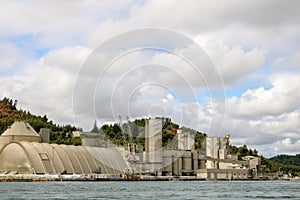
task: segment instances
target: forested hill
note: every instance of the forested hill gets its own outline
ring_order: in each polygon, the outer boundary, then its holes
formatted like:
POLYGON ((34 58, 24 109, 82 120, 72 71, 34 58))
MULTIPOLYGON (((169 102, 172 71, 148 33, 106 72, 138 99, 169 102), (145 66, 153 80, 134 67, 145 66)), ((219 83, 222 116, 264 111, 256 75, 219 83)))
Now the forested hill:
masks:
POLYGON ((297 155, 280 155, 270 158, 270 160, 274 161, 287 165, 292 165, 299 166, 300 168, 300 154, 295 154, 297 155))
POLYGON ((50 139, 50 143, 65 144, 69 144, 80 145, 81 143, 80 138, 72 138, 71 135, 72 131, 78 130, 73 126, 69 125, 61 126, 55 124, 51 121, 49 121, 46 115, 42 116, 37 116, 32 114, 28 111, 25 111, 21 109, 17 109, 17 100, 13 100, 8 98, 3 98, 0 102, 0 135, 11 125, 17 120, 23 120, 28 122, 35 130, 35 131, 39 132, 41 128, 48 128, 51 130, 50 139))
POLYGON ((292 176, 300 176, 300 154, 298 154, 294 156, 292 155, 281 155, 275 156, 269 159, 262 157, 262 165, 266 167, 265 168, 266 172, 270 171, 271 172, 279 172, 285 174, 289 174, 292 176))
MULTIPOLYGON (((124 145, 128 143, 134 143, 140 145, 144 147, 145 145, 145 124, 146 118, 136 119, 131 121, 127 118, 127 122, 123 123, 119 122, 117 125, 117 123, 108 125, 109 124, 104 124, 99 130, 95 123, 94 127, 92 132, 99 132, 104 133, 109 140, 113 143, 119 145, 124 145)), ((162 133, 162 144, 165 148, 167 146, 174 149, 174 145, 177 146, 177 144, 173 144, 175 140, 174 139, 177 133, 179 126, 173 122, 172 122, 170 118, 159 118, 163 120, 162 133)), ((201 144, 206 137, 206 134, 192 129, 181 127, 186 131, 195 134, 195 147, 199 149, 201 144)))

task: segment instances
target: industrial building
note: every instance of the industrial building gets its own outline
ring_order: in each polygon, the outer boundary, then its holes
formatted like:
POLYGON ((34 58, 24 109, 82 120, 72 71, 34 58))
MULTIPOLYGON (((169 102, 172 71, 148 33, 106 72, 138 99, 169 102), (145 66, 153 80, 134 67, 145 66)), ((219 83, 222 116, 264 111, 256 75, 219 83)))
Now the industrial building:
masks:
POLYGON ((171 145, 162 146, 162 119, 151 119, 146 120, 145 131, 145 150, 134 144, 129 144, 125 147, 118 147, 103 139, 103 135, 97 138, 95 134, 86 135, 82 146, 49 144, 49 137, 50 131, 42 128, 39 134, 26 122, 16 122, 3 133, 0 137, 0 174, 105 174, 117 174, 121 175, 130 173, 134 173, 141 176, 172 177, 194 177, 200 179, 210 180, 221 179, 248 179, 250 174, 249 171, 258 167, 259 163, 259 159, 255 157, 249 157, 244 161, 239 161, 235 155, 228 154, 229 136, 223 138, 211 137, 207 137, 200 151, 193 148, 194 138, 193 134, 179 130, 171 145))
POLYGON ((228 154, 229 137, 227 134, 224 138, 210 137, 206 138, 205 149, 205 154, 200 155, 200 165, 199 169, 195 170, 197 177, 203 179, 232 179, 248 179, 249 175, 249 161, 240 161, 236 155, 232 155, 228 154))
MULTIPOLYGON (((40 136, 27 122, 16 122, 0 136, 0 173, 23 174, 90 174, 94 173, 115 174, 120 174, 123 170, 127 168, 126 163, 119 149, 111 148, 105 148, 65 145, 50 144, 43 141, 41 135, 48 132, 42 129, 40 136)), ((49 135, 43 135, 45 139, 49 138, 49 135)))
POLYGON ((193 148, 194 140, 194 136, 188 132, 183 132, 182 130, 178 130, 177 135, 171 143, 173 143, 162 148, 162 127, 160 119, 151 119, 146 121, 146 152, 136 151, 136 147, 127 149, 126 154, 131 168, 143 174, 147 174, 179 177, 186 176, 195 176, 199 179, 212 180, 223 180, 244 179, 253 178, 252 174, 249 172, 256 171, 260 163, 260 159, 257 157, 250 157, 246 160, 240 161, 236 155, 228 154, 229 140, 229 135, 227 135, 223 138, 215 137, 207 137, 200 150, 196 150, 193 148))

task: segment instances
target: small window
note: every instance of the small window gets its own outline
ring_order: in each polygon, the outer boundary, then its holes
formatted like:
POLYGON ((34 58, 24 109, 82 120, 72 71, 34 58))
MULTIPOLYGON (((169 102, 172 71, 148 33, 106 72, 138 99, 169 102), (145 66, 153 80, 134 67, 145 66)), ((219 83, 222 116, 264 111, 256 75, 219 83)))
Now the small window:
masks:
POLYGON ((39 154, 41 159, 44 160, 49 160, 48 154, 46 153, 41 153, 39 154))

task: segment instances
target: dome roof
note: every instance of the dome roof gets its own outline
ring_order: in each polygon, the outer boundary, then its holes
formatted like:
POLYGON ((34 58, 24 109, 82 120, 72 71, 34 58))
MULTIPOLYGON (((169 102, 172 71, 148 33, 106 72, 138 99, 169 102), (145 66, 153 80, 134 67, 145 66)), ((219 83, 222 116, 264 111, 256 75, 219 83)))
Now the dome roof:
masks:
POLYGON ((1 136, 23 136, 40 137, 40 135, 31 127, 29 123, 22 121, 16 121, 18 122, 14 122, 5 132, 3 132, 1 136))
POLYGON ((20 174, 30 174, 34 173, 41 174, 49 174, 53 173, 55 174, 67 172, 69 174, 91 174, 99 171, 104 174, 118 174, 122 173, 128 168, 125 160, 122 155, 122 152, 117 149, 113 148, 108 149, 106 148, 92 147, 86 148, 83 146, 63 145, 43 143, 23 141, 19 142, 14 142, 6 144, 0 151, 0 173, 11 172, 16 172, 20 174))

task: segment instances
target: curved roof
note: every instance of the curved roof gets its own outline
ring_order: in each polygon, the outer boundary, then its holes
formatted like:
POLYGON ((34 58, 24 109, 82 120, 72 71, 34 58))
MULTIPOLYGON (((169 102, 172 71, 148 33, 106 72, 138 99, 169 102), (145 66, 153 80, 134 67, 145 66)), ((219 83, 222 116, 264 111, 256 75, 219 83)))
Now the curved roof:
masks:
POLYGON ((14 122, 5 132, 3 132, 1 136, 23 136, 40 137, 40 135, 33 129, 29 123, 22 121, 16 121, 18 122, 14 122))
POLYGON ((11 142, 0 149, 0 172, 11 171, 16 171, 20 173, 35 173, 39 174, 56 173, 61 173, 66 172, 70 174, 90 174, 100 170, 104 174, 119 174, 126 169, 126 163, 121 153, 117 149, 95 148, 87 148, 83 146, 63 145, 33 142, 22 141, 20 142, 11 142))
POLYGON ((108 148, 94 147, 90 147, 86 146, 85 149, 87 149, 90 154, 93 155, 94 158, 102 163, 105 163, 105 167, 110 169, 114 171, 125 172, 128 168, 128 167, 124 158, 123 154, 120 149, 116 148, 108 148))

